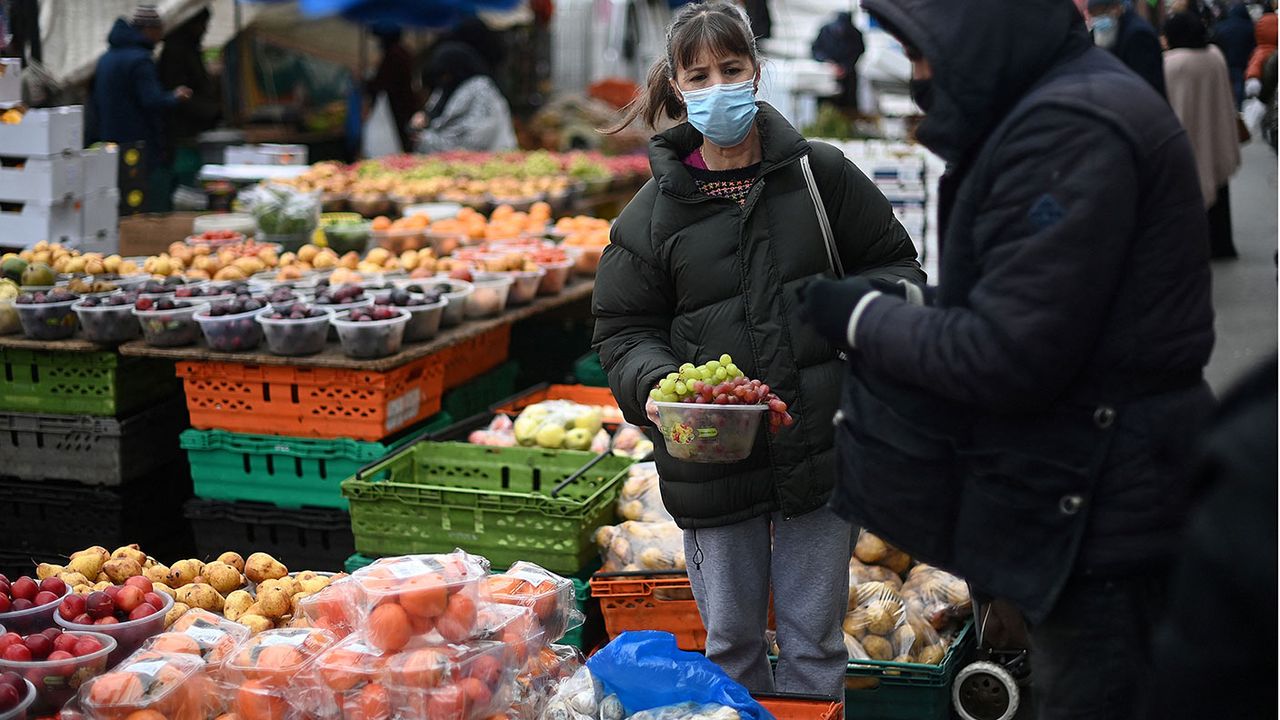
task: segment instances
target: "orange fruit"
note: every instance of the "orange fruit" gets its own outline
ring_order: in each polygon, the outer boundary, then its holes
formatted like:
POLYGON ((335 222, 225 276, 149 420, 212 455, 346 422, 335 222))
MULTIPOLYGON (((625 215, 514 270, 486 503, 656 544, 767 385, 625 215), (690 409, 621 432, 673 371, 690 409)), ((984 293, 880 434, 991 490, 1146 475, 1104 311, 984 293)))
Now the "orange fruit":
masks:
POLYGON ((391 669, 393 676, 401 684, 407 687, 424 688, 432 688, 438 686, 447 666, 446 658, 438 651, 433 649, 421 649, 401 654, 393 659, 391 669))
POLYGON ((376 683, 372 683, 367 685, 352 697, 348 697, 343 704, 343 712, 345 720, 386 720, 391 717, 390 699, 386 688, 376 683))
POLYGON ((250 680, 241 685, 236 697, 236 712, 242 720, 284 720, 289 713, 289 705, 280 694, 259 680, 250 680))
POLYGON ((386 603, 374 609, 367 619, 366 632, 370 644, 385 652, 397 652, 407 645, 412 636, 412 625, 408 614, 401 605, 394 603, 386 603))
POLYGON ((412 578, 403 584, 399 601, 407 612, 421 618, 435 618, 444 612, 448 601, 448 591, 442 577, 434 575, 412 578))
POLYGON ((180 632, 166 632, 154 637, 151 642, 151 650, 164 653, 201 655, 201 647, 192 637, 180 632))
POLYGON ((125 720, 168 720, 163 714, 155 710, 147 709, 132 712, 126 716, 125 720))

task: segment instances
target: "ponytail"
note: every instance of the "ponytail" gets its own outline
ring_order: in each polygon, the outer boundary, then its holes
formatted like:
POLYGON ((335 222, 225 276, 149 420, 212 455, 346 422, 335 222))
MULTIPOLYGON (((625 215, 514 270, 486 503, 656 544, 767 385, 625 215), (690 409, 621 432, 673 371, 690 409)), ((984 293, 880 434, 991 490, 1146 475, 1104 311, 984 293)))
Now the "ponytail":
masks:
POLYGON ((672 76, 667 58, 663 57, 657 59, 651 66, 647 76, 645 88, 641 90, 633 100, 621 110, 621 116, 615 124, 601 130, 603 134, 612 135, 622 132, 638 118, 651 128, 655 127, 661 115, 672 120, 681 120, 685 114, 684 104, 672 87, 672 76))

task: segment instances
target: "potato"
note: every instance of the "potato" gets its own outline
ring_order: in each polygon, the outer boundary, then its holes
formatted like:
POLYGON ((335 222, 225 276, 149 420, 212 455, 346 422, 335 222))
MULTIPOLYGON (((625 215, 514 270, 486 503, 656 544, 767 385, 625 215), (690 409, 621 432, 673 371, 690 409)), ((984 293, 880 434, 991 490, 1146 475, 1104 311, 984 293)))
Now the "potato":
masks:
POLYGON ((868 635, 860 640, 863 648, 871 659, 887 661, 894 657, 894 650, 891 643, 884 638, 877 635, 868 635))
POLYGON ((244 584, 244 579, 240 571, 231 566, 221 562, 215 562, 206 565, 202 574, 208 584, 220 593, 225 595, 241 588, 244 584))
POLYGON ((868 619, 865 609, 861 608, 857 608, 847 614, 842 627, 845 633, 859 640, 867 634, 868 619))
POLYGON ((167 577, 167 584, 175 588, 179 588, 185 585, 192 584, 196 577, 200 576, 204 564, 197 560, 190 559, 177 561, 170 567, 170 571, 167 577))
POLYGON ((868 623, 867 628, 870 633, 881 635, 885 635, 893 631, 898 625, 901 618, 901 606, 894 603, 890 600, 877 600, 868 605, 866 609, 868 623))
POLYGON ((134 560, 140 567, 147 561, 147 555, 141 551, 139 545, 134 544, 117 548, 111 555, 111 559, 124 558, 128 558, 134 560))
POLYGON ((246 610, 254 604, 253 598, 247 591, 241 590, 237 590, 227 595, 225 599, 223 613, 226 618, 233 621, 237 621, 242 615, 246 614, 246 610))
POLYGON ((278 587, 263 588, 259 587, 256 604, 262 610, 261 615, 271 619, 278 619, 290 613, 292 608, 291 603, 291 595, 278 587))
POLYGON ((236 621, 247 627, 255 634, 274 628, 274 624, 271 620, 259 615, 251 615, 247 614, 242 616, 236 621))
POLYGON ((245 564, 245 574, 252 582, 261 583, 270 579, 279 579, 288 575, 288 568, 266 553, 254 553, 247 560, 245 564))
POLYGON ((73 587, 83 585, 92 585, 88 578, 79 573, 73 572, 64 572, 56 576, 69 586, 73 587))
POLYGON ((124 557, 120 557, 107 561, 103 567, 103 571, 108 577, 112 581, 117 584, 122 584, 131 577, 142 575, 142 570, 141 565, 132 558, 124 557))
POLYGON ((224 612, 225 600, 214 588, 207 584, 200 583, 187 585, 177 589, 177 601, 193 607, 216 613, 224 612))
POLYGON ((916 662, 931 665, 940 665, 945 654, 945 650, 943 646, 939 644, 929 644, 920 649, 916 656, 916 662))
POLYGON ((176 599, 177 594, 175 590, 163 582, 153 582, 153 588, 155 592, 163 593, 176 599))
POLYGON ((154 584, 157 583, 163 583, 167 584, 168 578, 170 571, 169 567, 157 562, 148 567, 144 567, 143 576, 154 584))
POLYGON ((175 602, 165 616, 164 627, 168 628, 191 609, 188 605, 179 602, 175 602))
POLYGON ((901 550, 893 549, 881 561, 882 565, 895 573, 900 575, 907 572, 910 567, 912 561, 911 557, 901 550))
POLYGON ((882 540, 870 532, 863 530, 859 535, 855 548, 854 554, 861 561, 865 563, 878 564, 889 552, 889 546, 882 540))
POLYGON ((237 553, 229 551, 219 555, 216 561, 223 564, 228 565, 234 568, 239 572, 243 573, 245 569, 245 560, 237 553))
POLYGON ((52 577, 57 577, 66 572, 65 567, 46 563, 39 563, 36 568, 37 580, 43 580, 52 577))

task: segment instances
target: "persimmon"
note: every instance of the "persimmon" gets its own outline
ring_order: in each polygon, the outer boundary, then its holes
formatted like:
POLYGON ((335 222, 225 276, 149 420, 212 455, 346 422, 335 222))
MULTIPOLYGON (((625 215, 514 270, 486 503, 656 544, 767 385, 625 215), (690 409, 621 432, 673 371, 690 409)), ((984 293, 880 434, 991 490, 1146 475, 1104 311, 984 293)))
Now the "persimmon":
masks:
POLYGON ((409 614, 422 618, 436 618, 445 611, 448 600, 448 591, 443 578, 438 573, 424 576, 411 578, 402 585, 399 602, 409 614))
POLYGON ((88 694, 88 701, 91 706, 117 706, 135 703, 143 697, 145 689, 139 677, 133 673, 125 672, 112 672, 101 675, 94 680, 88 694))
POLYGON ((182 632, 166 632, 156 636, 151 640, 150 648, 158 652, 177 654, 201 655, 202 648, 195 639, 182 632))
POLYGON ((343 702, 343 713, 346 720, 388 720, 391 715, 390 699, 386 687, 376 683, 370 683, 352 696, 348 696, 343 702))
POLYGON ((394 657, 390 664, 390 674, 397 684, 411 688, 433 688, 438 686, 448 666, 446 657, 438 650, 427 648, 405 652, 394 657))
POLYGON ((394 603, 386 603, 374 609, 367 619, 366 635, 371 645, 385 652, 397 652, 407 645, 413 634, 413 630, 409 615, 401 605, 394 603))
POLYGON ((149 709, 135 711, 126 716, 124 720, 168 720, 163 714, 155 710, 149 709))
POLYGON ((289 705, 279 693, 261 680, 249 680, 241 685, 236 696, 236 713, 243 720, 285 720, 289 712, 289 705))
POLYGON ((451 643, 459 643, 468 639, 474 630, 476 624, 477 614, 475 603, 469 595, 462 593, 456 593, 450 597, 445 612, 438 618, 436 629, 443 639, 451 643))
POLYGON ((457 686, 465 693, 470 705, 476 708, 485 709, 492 701, 492 690, 481 681, 475 678, 464 678, 457 686))

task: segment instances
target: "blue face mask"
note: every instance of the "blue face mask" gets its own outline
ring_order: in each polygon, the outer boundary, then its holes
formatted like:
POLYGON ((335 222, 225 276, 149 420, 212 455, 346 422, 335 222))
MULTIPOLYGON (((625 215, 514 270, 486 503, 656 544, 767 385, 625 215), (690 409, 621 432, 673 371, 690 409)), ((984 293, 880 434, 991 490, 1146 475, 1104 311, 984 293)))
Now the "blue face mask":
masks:
POLYGON ((742 142, 749 133, 758 109, 755 103, 754 80, 749 80, 741 83, 716 85, 697 90, 682 92, 686 107, 689 122, 710 142, 720 147, 733 147, 742 142))

